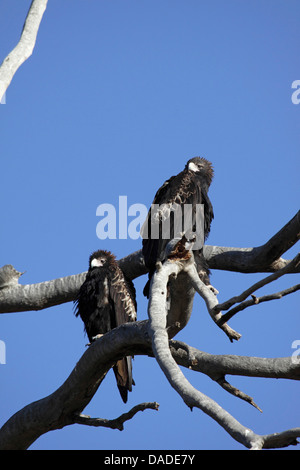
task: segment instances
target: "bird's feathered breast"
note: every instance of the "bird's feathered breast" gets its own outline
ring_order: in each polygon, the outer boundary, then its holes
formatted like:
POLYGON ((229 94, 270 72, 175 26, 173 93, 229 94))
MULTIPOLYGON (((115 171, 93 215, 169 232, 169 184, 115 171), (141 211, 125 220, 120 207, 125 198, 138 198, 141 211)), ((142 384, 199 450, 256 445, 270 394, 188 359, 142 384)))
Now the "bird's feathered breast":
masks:
POLYGON ((160 187, 155 196, 147 218, 142 229, 141 234, 143 238, 143 253, 146 265, 151 267, 160 256, 168 241, 157 240, 151 237, 151 224, 156 223, 160 223, 169 218, 172 210, 177 205, 182 207, 189 204, 195 213, 196 204, 204 204, 204 238, 206 239, 209 233, 211 222, 213 218, 213 210, 212 205, 207 194, 211 179, 211 175, 206 175, 202 173, 192 171, 187 168, 177 175, 172 177, 168 180, 160 187))
POLYGON ((131 280, 126 279, 122 271, 116 263, 101 267, 90 269, 87 274, 86 279, 80 288, 75 304, 75 315, 81 317, 84 323, 87 334, 90 340, 94 336, 105 333, 125 322, 136 321, 136 310, 135 289, 131 280))

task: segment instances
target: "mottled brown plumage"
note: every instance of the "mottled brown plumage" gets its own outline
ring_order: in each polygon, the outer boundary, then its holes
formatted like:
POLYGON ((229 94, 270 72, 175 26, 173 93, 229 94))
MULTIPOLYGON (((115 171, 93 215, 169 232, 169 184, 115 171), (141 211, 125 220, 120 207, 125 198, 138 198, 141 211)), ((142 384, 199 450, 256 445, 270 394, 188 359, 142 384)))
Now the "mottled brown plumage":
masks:
MULTIPOLYGON (((213 178, 213 168, 211 163, 204 158, 194 157, 188 161, 183 171, 167 180, 156 193, 146 221, 142 229, 143 245, 142 250, 146 266, 149 268, 149 280, 146 285, 143 293, 148 297, 151 277, 155 271, 156 261, 163 261, 166 247, 170 240, 178 237, 172 214, 172 207, 177 204, 181 207, 183 215, 185 205, 189 205, 192 207, 190 229, 191 233, 197 231, 195 222, 196 204, 204 204, 204 230, 203 239, 206 240, 210 231, 211 222, 214 216, 213 212, 213 208, 207 193, 213 178), (162 223, 170 218, 170 236, 167 238, 162 236, 162 223), (159 234, 158 239, 151 233, 158 229, 153 228, 153 221, 159 225, 159 234), (159 210, 154 207, 159 205, 159 210)), ((196 251, 199 272, 203 281, 209 285, 209 271, 203 255, 202 248, 196 251)))
MULTIPOLYGON (((111 252, 100 250, 91 255, 89 261, 89 269, 85 281, 80 288, 75 304, 75 312, 76 316, 80 316, 84 323, 86 333, 91 343, 96 336, 104 334, 116 327, 127 322, 131 322, 136 320, 136 308, 135 289, 131 280, 127 279, 117 263, 115 257, 111 252)), ((132 378, 132 363, 130 355, 118 361, 113 368, 116 378, 118 387, 123 401, 127 402, 127 392, 132 390, 133 379, 132 378)))

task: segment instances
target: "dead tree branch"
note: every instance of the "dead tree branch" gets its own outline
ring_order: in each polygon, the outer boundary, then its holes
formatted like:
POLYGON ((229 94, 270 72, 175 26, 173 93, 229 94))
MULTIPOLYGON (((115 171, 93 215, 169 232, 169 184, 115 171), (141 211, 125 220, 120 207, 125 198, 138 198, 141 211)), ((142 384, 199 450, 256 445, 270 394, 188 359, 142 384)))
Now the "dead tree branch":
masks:
POLYGON ((252 298, 244 301, 224 314, 222 316, 218 322, 218 325, 221 326, 223 322, 227 322, 237 313, 251 306, 260 304, 261 303, 272 300, 278 300, 285 296, 300 290, 300 283, 291 287, 276 293, 266 295, 258 297, 252 294, 251 296, 252 298))
MULTIPOLYGON (((78 362, 68 378, 54 393, 42 399, 28 405, 11 417, 0 430, 0 449, 26 449, 41 435, 51 430, 58 429, 78 421, 78 417, 93 397, 109 370, 117 360, 126 355, 125 350, 128 344, 143 348, 147 342, 147 333, 143 324, 134 323, 132 328, 126 329, 126 324, 112 331, 91 345, 86 351, 78 362)), ((126 419, 130 419, 129 414, 126 419)))
POLYGON ((19 67, 31 56, 34 48, 39 27, 44 13, 46 9, 48 0, 33 0, 29 9, 25 22, 19 43, 17 45, 4 60, 0 67, 0 102, 19 67))
POLYGON ((238 296, 233 297, 225 302, 221 304, 219 304, 214 307, 214 311, 217 312, 227 310, 235 304, 243 301, 257 290, 274 281, 288 273, 294 272, 294 269, 300 265, 300 252, 294 259, 287 264, 287 265, 271 275, 266 277, 259 281, 254 284, 238 296))
POLYGON ((188 275, 194 288, 205 301, 209 313, 211 317, 218 326, 224 331, 231 341, 240 339, 241 335, 234 330, 225 322, 220 323, 222 316, 217 309, 218 305, 218 301, 216 296, 209 287, 204 284, 200 279, 193 261, 193 258, 191 258, 188 263, 185 263, 184 270, 188 275))
MULTIPOLYGON (((204 255, 210 269, 226 270, 244 273, 265 272, 275 272, 285 267, 291 261, 278 258, 300 239, 300 210, 281 230, 262 246, 257 248, 234 248, 204 245, 204 255)), ((85 279, 86 272, 32 285, 24 285, 18 284, 18 277, 13 285, 11 284, 1 289, 0 283, 0 313, 9 313, 33 310, 39 310, 74 300, 80 286, 85 279)), ((179 280, 184 282, 176 282, 172 293, 173 303, 171 307, 175 317, 180 317, 180 312, 189 310, 191 312, 194 293, 179 274, 179 280)), ((141 250, 139 250, 119 260, 120 267, 131 280, 147 273, 141 250)), ((300 272, 299 264, 292 272, 296 274, 300 272)), ((0 268, 0 274, 6 268, 0 268)))
MULTIPOLYGON (((85 424, 100 423, 100 418, 93 419, 82 416, 82 412, 96 392, 107 372, 117 360, 125 355, 144 354, 155 356, 171 384, 190 408, 198 407, 214 419, 236 440, 249 448, 278 447, 294 444, 300 433, 299 428, 281 433, 260 436, 242 425, 215 402, 191 386, 178 367, 176 363, 206 374, 229 392, 255 405, 252 399, 228 383, 225 379, 226 374, 259 377, 273 377, 300 380, 300 365, 292 362, 291 358, 268 359, 256 358, 243 358, 235 356, 214 356, 203 353, 187 345, 168 340, 187 323, 191 312, 196 289, 204 299, 215 321, 220 313, 212 311, 217 302, 215 295, 198 282, 193 269, 177 262, 173 263, 167 261, 154 276, 149 305, 150 328, 148 322, 137 322, 131 325, 126 324, 112 331, 94 343, 84 354, 64 384, 52 394, 25 407, 9 419, 0 430, 0 449, 26 449, 42 434, 80 421, 85 424), (170 292, 170 306, 166 319, 166 299, 168 281, 170 292)), ((24 286, 17 283, 21 273, 7 266, 0 270, 0 312, 37 310, 73 300, 85 277, 86 273, 37 284, 24 286)), ((139 250, 119 261, 120 266, 131 279, 146 273, 141 253, 139 250)), ((219 265, 231 267, 232 256, 235 260, 235 267, 240 266, 240 271, 245 273, 243 263, 250 260, 247 248, 238 250, 225 248, 219 265)), ((290 244, 295 242, 295 228, 299 222, 297 216, 278 233, 291 234, 290 244)), ((204 247, 204 251, 210 266, 216 263, 216 247, 204 247)), ((272 265, 264 266, 265 271, 282 269, 282 264, 287 265, 287 261, 274 263, 270 257, 272 265)), ((273 244, 281 238, 273 236, 273 244)), ((292 272, 299 272, 298 264, 292 272)), ((250 264, 248 273, 254 268, 250 264)))
POLYGON ((111 420, 99 418, 92 418, 89 416, 81 414, 74 416, 74 423, 80 424, 97 427, 104 427, 113 429, 117 429, 121 431, 124 429, 124 422, 128 421, 134 417, 137 412, 149 409, 158 410, 159 404, 155 402, 145 402, 147 403, 142 403, 133 407, 129 412, 124 413, 117 418, 111 420))
POLYGON ((232 385, 223 377, 219 379, 218 378, 217 382, 223 389, 235 396, 247 402, 253 406, 261 412, 262 412, 258 405, 254 402, 253 398, 243 392, 232 385))
POLYGON ((227 375, 239 376, 273 378, 280 379, 300 380, 300 361, 293 361, 291 357, 283 358, 263 358, 242 356, 230 355, 215 355, 204 352, 177 340, 170 340, 169 344, 171 353, 178 365, 188 368, 194 371, 200 372, 205 374, 216 382, 227 375))
MULTIPOLYGON (((137 322, 125 324, 111 331, 92 344, 84 353, 67 379, 55 392, 44 398, 26 406, 10 418, 0 429, 0 450, 9 449, 26 449, 43 434, 51 430, 58 429, 79 421, 81 413, 94 396, 109 369, 118 358, 127 355, 144 355, 153 356, 149 331, 148 321, 137 322)), ((170 340, 170 350, 174 358, 179 365, 204 373, 216 381, 228 374, 257 377, 282 378, 300 380, 300 363, 295 363, 289 358, 256 358, 230 355, 220 356, 202 352, 181 342, 170 340)), ((292 436, 295 441, 295 433, 299 436, 295 430, 291 430, 292 434, 288 430, 282 442, 290 442, 292 436)), ((225 422, 229 425, 236 422, 225 412, 225 422)), ((238 427, 242 434, 247 429, 238 427)), ((85 420, 85 424, 93 424, 85 420)), ((207 406, 209 407, 210 399, 208 399, 207 406)), ((271 437, 268 443, 272 443, 271 437)), ((235 426, 232 431, 234 435, 235 426)))
MULTIPOLYGON (((300 428, 275 435, 280 436, 279 441, 277 441, 269 436, 262 436, 255 433, 241 424, 219 405, 216 402, 193 387, 186 378, 178 366, 170 351, 167 330, 167 307, 166 303, 167 297, 167 286, 170 276, 177 275, 180 270, 183 266, 184 261, 170 262, 168 259, 154 274, 151 282, 150 291, 150 297, 148 306, 149 324, 149 333, 152 343, 153 352, 157 361, 170 384, 181 397, 186 405, 192 409, 196 407, 200 409, 214 419, 219 424, 236 440, 248 448, 255 449, 260 449, 266 446, 273 446, 280 441, 280 446, 285 446, 296 443, 296 437, 300 437, 300 428)), ((236 389, 231 388, 231 392, 255 405, 252 399, 236 389)), ((225 383, 223 378, 219 378, 219 382, 223 387, 225 383)), ((226 386, 228 392, 230 387, 226 386)))
MULTIPOLYGON (((251 248, 237 248, 206 246, 204 248, 204 253, 209 265, 210 269, 226 270, 231 271, 244 273, 267 272, 274 272, 284 267, 290 261, 280 257, 300 239, 300 211, 298 211, 294 217, 281 229, 264 244, 262 246, 251 248)), ((300 272, 299 265, 293 272, 300 272)))
POLYGON ((278 271, 255 283, 239 295, 232 298, 221 304, 216 304, 213 308, 213 314, 216 315, 221 311, 227 310, 235 304, 240 303, 225 314, 217 317, 216 323, 221 327, 225 325, 234 315, 250 306, 256 305, 263 302, 278 299, 295 292, 300 289, 300 283, 289 288, 279 292, 259 297, 255 296, 253 293, 259 289, 283 276, 284 275, 293 272, 300 264, 300 252, 295 258, 278 271), (251 295, 252 299, 245 300, 251 295))

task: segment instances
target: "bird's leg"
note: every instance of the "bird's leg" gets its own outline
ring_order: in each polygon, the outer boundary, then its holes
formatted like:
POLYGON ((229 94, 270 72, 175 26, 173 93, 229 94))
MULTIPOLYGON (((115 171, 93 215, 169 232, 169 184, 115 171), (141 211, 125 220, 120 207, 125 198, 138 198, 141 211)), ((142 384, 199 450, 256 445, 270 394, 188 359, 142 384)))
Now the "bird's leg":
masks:
POLYGON ((86 344, 86 346, 89 346, 98 339, 99 339, 104 335, 102 334, 97 334, 96 336, 92 337, 91 342, 86 344))
POLYGON ((102 334, 97 334, 96 336, 92 337, 92 342, 93 342, 102 337, 104 335, 102 334))

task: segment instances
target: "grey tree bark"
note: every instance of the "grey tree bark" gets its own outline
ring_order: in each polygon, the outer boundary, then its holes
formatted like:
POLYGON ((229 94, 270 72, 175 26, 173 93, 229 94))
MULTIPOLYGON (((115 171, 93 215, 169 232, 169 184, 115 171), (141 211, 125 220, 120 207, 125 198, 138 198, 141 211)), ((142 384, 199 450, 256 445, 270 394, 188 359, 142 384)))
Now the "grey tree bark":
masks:
MULTIPOLYGON (((245 299, 249 294, 253 296, 256 289, 282 275, 292 272, 299 272, 299 254, 290 262, 279 257, 300 239, 300 218, 299 213, 262 247, 250 248, 204 247, 204 253, 210 268, 234 270, 242 272, 275 272, 243 293, 219 305, 214 293, 199 280, 193 258, 185 262, 178 260, 174 262, 166 261, 163 265, 159 265, 152 282, 148 309, 149 321, 126 324, 109 332, 89 347, 64 383, 51 395, 26 406, 9 419, 0 430, 0 449, 26 449, 42 434, 74 423, 123 429, 123 423, 134 416, 136 412, 149 408, 158 410, 158 403, 142 403, 118 418, 111 420, 87 417, 81 413, 97 391, 107 372, 118 359, 125 355, 147 355, 155 357, 171 385, 189 407, 197 407, 217 421, 233 438, 248 448, 277 448, 296 444, 300 433, 300 428, 262 436, 244 426, 213 400, 203 394, 190 385, 178 365, 206 374, 226 391, 258 408, 253 399, 227 382, 226 375, 242 375, 252 377, 283 378, 293 380, 300 380, 300 363, 288 358, 271 359, 235 356, 213 356, 172 339, 178 331, 184 327, 190 318, 195 292, 199 293, 205 301, 209 313, 215 322, 232 339, 239 339, 239 335, 228 327, 226 314, 220 313, 236 304, 244 307, 245 299), (168 307, 166 294, 168 281, 170 302, 168 307)), ((9 265, 0 269, 0 313, 6 313, 15 311, 38 310, 73 300, 85 277, 85 273, 32 285, 23 286, 18 283, 21 273, 9 265)), ((120 267, 132 279, 147 273, 140 250, 119 261, 120 267)), ((297 284, 282 295, 286 295, 300 289, 297 284)), ((277 294, 272 294, 268 300, 278 298, 277 294)))
MULTIPOLYGON (((296 444, 300 433, 300 428, 262 436, 245 427, 213 400, 191 386, 177 364, 207 375, 225 390, 257 407, 252 398, 229 384, 225 379, 226 375, 242 375, 254 377, 283 378, 293 380, 300 380, 300 364, 289 358, 268 359, 233 356, 213 356, 172 339, 188 322, 192 311, 194 297, 196 293, 202 296, 212 319, 227 335, 231 340, 238 340, 241 336, 225 323, 234 315, 242 310, 258 303, 281 298, 300 289, 300 283, 283 291, 260 297, 253 295, 259 285, 266 285, 282 275, 300 272, 299 255, 291 261, 280 257, 300 239, 300 211, 281 230, 262 246, 251 248, 239 248, 212 246, 204 246, 204 254, 210 268, 247 273, 259 272, 276 274, 267 277, 241 294, 219 305, 215 295, 200 281, 192 258, 187 262, 178 261, 174 263, 168 261, 160 266, 153 278, 148 310, 149 321, 126 324, 108 333, 91 345, 78 362, 66 381, 51 395, 28 405, 11 417, 0 429, 0 449, 26 449, 40 436, 48 431, 76 423, 93 426, 102 426, 122 430, 126 420, 133 418, 137 412, 147 409, 158 409, 158 403, 141 403, 114 420, 92 418, 81 414, 100 386, 107 372, 117 360, 125 355, 145 355, 154 356, 172 386, 190 408, 197 407, 217 421, 231 436, 246 447, 255 449, 268 448, 278 448, 296 444), (169 288, 170 305, 166 303, 167 284, 169 288)), ((42 309, 74 300, 86 273, 79 274, 32 285, 21 285, 18 280, 22 274, 9 264, 0 269, 0 314, 42 309)), ((0 67, 0 102, 3 97, 15 73, 33 52, 39 27, 47 5, 47 0, 33 0, 26 18, 19 43, 4 60, 0 67)), ((132 279, 147 273, 140 250, 119 261, 120 267, 132 279)))
POLYGON ((43 15, 46 9, 48 0, 33 0, 27 15, 22 32, 21 37, 16 47, 9 53, 0 66, 0 103, 16 72, 21 65, 31 56, 35 45, 38 31, 43 15))

